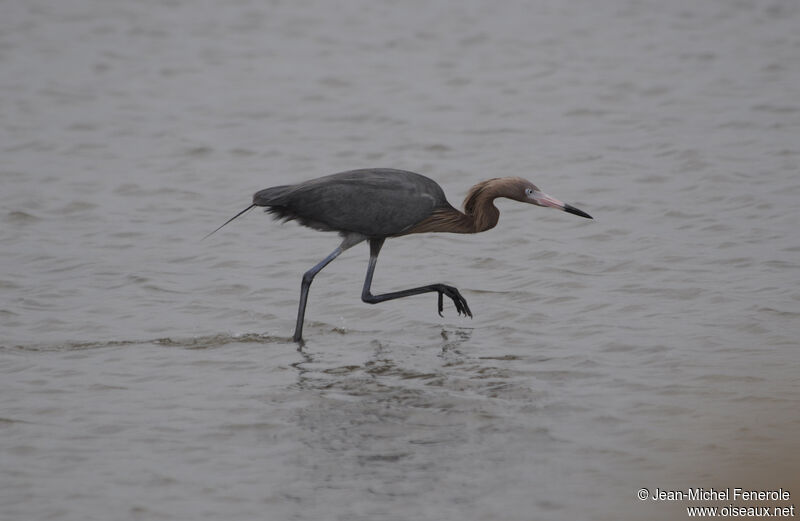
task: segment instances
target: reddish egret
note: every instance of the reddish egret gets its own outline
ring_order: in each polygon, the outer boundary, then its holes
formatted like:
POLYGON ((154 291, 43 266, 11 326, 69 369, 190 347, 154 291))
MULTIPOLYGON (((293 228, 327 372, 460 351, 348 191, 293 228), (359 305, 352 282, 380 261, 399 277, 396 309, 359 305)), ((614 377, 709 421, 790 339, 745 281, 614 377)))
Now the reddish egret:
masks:
POLYGON ((533 183, 517 177, 494 178, 479 183, 470 189, 464 201, 463 213, 449 204, 442 189, 435 181, 416 173, 393 169, 362 169, 339 173, 295 184, 268 188, 254 193, 253 204, 213 231, 210 235, 254 207, 262 206, 277 219, 298 220, 300 224, 317 230, 338 232, 344 240, 333 252, 303 275, 297 319, 293 340, 301 343, 305 311, 310 285, 319 271, 350 247, 367 240, 370 247, 370 258, 361 297, 364 302, 373 304, 399 298, 431 292, 438 292, 438 312, 442 316, 444 295, 452 300, 459 315, 473 317, 466 301, 455 287, 439 283, 377 295, 371 294, 371 284, 379 252, 386 238, 426 232, 478 233, 493 228, 499 220, 499 211, 493 204, 494 198, 503 197, 540 206, 555 208, 586 218, 591 216, 542 192, 533 183))

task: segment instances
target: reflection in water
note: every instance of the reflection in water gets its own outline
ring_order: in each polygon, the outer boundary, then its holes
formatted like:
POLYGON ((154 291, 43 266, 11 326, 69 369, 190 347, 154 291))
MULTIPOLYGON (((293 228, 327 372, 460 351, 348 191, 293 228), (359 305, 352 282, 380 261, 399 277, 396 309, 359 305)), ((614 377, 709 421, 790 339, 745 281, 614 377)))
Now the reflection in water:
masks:
POLYGON ((512 366, 519 357, 511 355, 494 358, 477 357, 462 348, 468 345, 472 335, 472 329, 442 329, 438 348, 375 340, 370 343, 371 352, 358 363, 351 363, 353 353, 301 352, 302 360, 292 365, 297 372, 296 390, 305 396, 304 405, 294 412, 298 438, 306 449, 303 457, 315 463, 302 469, 292 493, 304 498, 335 495, 337 491, 352 488, 391 504, 414 497, 431 499, 440 487, 455 487, 457 501, 468 504, 475 501, 470 487, 484 488, 491 477, 480 470, 484 464, 505 466, 511 474, 528 472, 527 456, 520 455, 521 446, 530 455, 551 450, 554 439, 549 427, 531 422, 530 414, 544 395, 528 377, 514 370, 512 366), (485 443, 493 444, 493 454, 490 458, 476 458, 485 443), (502 449, 489 440, 504 438, 506 446, 502 449), (503 401, 502 411, 493 404, 495 400, 503 401))

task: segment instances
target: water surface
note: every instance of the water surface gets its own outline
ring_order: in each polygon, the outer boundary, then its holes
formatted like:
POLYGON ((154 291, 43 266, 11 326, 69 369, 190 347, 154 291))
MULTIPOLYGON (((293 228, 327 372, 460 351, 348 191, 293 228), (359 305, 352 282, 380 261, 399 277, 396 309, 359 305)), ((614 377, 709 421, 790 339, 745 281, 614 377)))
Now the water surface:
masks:
POLYGON ((6 2, 0 22, 0 507, 3 519, 552 519, 682 519, 684 505, 638 501, 638 488, 783 487, 798 495, 800 280, 798 217, 800 8, 793 2, 462 2, 455 4, 360 2, 151 2, 69 1, 6 2), (423 235, 388 240, 375 273, 376 293, 440 281, 460 287, 476 317, 458 317, 450 302, 440 319, 433 294, 369 306, 359 300, 369 250, 362 244, 346 252, 319 275, 312 286, 302 352, 291 341, 301 274, 335 248, 338 238, 250 213, 203 242, 201 237, 248 204, 255 190, 370 165, 416 170, 437 180, 456 206, 472 184, 492 176, 519 175, 596 217, 595 221, 503 200, 498 228, 477 236, 423 235))

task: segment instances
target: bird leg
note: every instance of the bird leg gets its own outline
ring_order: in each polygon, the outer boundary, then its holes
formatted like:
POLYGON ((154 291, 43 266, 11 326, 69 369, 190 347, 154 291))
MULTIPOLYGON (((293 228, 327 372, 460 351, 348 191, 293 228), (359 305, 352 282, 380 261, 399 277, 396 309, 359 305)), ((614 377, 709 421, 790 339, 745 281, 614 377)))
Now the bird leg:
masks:
POLYGON ((302 278, 300 298, 296 326, 293 338, 294 342, 302 342, 302 333, 304 321, 304 317, 309 289, 312 282, 317 273, 321 270, 347 249, 364 240, 364 236, 354 235, 349 235, 344 238, 342 243, 328 256, 304 274, 302 278))
POLYGON ((457 311, 459 315, 463 314, 472 318, 472 314, 466 301, 457 288, 447 285, 437 283, 410 289, 393 292, 377 295, 372 295, 370 290, 373 276, 378 256, 383 244, 384 239, 370 239, 370 259, 361 298, 365 303, 375 304, 386 301, 430 292, 438 292, 438 311, 440 316, 442 316, 443 306, 443 296, 446 296, 453 300, 457 311))

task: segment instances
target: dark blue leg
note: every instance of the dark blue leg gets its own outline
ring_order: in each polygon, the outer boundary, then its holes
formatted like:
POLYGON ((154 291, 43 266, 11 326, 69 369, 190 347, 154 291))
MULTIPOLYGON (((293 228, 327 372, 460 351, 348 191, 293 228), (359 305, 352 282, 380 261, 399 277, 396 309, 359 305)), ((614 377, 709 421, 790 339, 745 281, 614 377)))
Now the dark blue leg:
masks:
POLYGON ((435 284, 399 291, 377 295, 371 295, 371 285, 378 255, 385 239, 372 239, 369 241, 370 247, 370 257, 369 264, 362 293, 362 301, 372 304, 376 304, 380 302, 431 292, 438 292, 438 312, 442 317, 443 305, 443 296, 447 296, 452 299, 459 314, 463 314, 471 318, 472 314, 466 301, 457 288, 442 284, 435 284))
POLYGON ((342 243, 333 252, 303 275, 301 285, 301 291, 296 326, 293 338, 294 342, 302 342, 302 333, 304 321, 304 317, 309 289, 312 282, 317 273, 320 271, 344 251, 356 244, 364 240, 364 236, 354 236, 346 236, 342 243))

